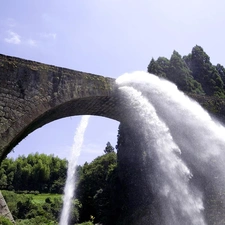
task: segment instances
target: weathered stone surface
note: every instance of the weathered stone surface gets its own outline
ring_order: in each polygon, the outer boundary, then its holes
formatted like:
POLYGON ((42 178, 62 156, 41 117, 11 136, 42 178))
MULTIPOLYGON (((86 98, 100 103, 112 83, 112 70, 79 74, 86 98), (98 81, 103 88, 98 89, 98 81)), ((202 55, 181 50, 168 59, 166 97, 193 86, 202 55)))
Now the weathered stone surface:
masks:
POLYGON ((0 55, 0 140, 0 161, 7 155, 14 146, 30 133, 36 129, 52 121, 65 117, 77 115, 96 115, 106 117, 120 121, 121 116, 119 104, 119 100, 116 94, 115 79, 104 77, 49 65, 4 55, 0 55))
POLYGON ((14 225, 15 223, 15 222, 10 211, 4 198, 0 190, 0 215, 5 217, 9 219, 14 225))
MULTIPOLYGON (((106 117, 120 121, 126 122, 129 115, 124 115, 124 108, 127 103, 122 100, 118 95, 118 91, 114 79, 96 75, 35 62, 14 57, 6 56, 0 54, 0 147, 0 161, 9 153, 14 146, 30 133, 36 129, 52 121, 65 117, 77 115, 96 115, 106 117)), ((201 104, 225 121, 225 101, 220 99, 210 98, 195 95, 194 98, 198 100, 201 104)))

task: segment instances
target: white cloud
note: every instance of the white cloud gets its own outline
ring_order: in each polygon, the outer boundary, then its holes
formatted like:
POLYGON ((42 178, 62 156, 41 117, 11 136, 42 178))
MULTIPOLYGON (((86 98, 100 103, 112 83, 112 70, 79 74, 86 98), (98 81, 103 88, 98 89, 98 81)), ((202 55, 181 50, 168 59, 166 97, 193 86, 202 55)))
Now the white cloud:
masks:
POLYGON ((20 44, 21 43, 21 39, 20 35, 19 35, 16 33, 12 31, 8 31, 8 37, 4 39, 7 43, 14 44, 20 44))
POLYGON ((56 33, 42 33, 41 32, 40 37, 48 39, 53 38, 51 39, 56 39, 56 35, 57 37, 56 33))
POLYGON ((38 46, 37 45, 37 41, 31 38, 29 39, 25 39, 23 38, 18 34, 17 33, 10 30, 8 32, 7 30, 8 37, 4 38, 4 41, 8 43, 17 45, 21 44, 28 45, 34 47, 38 46))

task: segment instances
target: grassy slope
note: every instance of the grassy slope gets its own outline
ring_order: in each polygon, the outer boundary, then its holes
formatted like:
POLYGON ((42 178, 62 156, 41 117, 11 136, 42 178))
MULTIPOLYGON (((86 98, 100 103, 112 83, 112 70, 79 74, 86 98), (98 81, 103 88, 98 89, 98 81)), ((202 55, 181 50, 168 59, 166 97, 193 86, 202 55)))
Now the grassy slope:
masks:
POLYGON ((62 195, 58 194, 52 194, 47 193, 43 194, 37 194, 39 195, 31 194, 25 194, 32 197, 33 198, 33 202, 39 204, 43 204, 45 203, 45 199, 48 198, 50 198, 52 200, 55 198, 61 199, 62 197, 62 195))

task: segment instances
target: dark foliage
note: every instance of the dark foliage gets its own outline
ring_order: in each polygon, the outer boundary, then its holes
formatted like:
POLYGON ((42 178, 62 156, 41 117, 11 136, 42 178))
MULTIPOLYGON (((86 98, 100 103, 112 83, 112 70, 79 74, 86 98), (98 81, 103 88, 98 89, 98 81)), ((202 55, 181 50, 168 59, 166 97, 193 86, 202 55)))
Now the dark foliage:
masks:
POLYGON ((224 67, 219 64, 214 67, 210 61, 210 57, 205 53, 202 47, 196 45, 192 50, 191 54, 187 55, 182 58, 178 52, 174 51, 169 61, 166 57, 160 57, 155 61, 153 58, 150 62, 148 66, 148 72, 165 78, 173 82, 177 85, 179 89, 185 92, 196 94, 205 94, 211 96, 221 97, 224 98, 225 96, 224 81, 225 83, 225 71, 224 67))
POLYGON ((77 189, 77 197, 82 204, 82 207, 80 213, 80 221, 88 221, 92 215, 95 219, 95 222, 100 222, 104 224, 115 224, 115 222, 118 217, 118 204, 117 206, 118 192, 117 187, 119 184, 117 170, 117 158, 116 153, 113 151, 107 153, 102 156, 98 157, 92 162, 89 164, 85 163, 82 169, 82 174, 77 189))
POLYGON ((16 194, 15 192, 11 191, 2 191, 2 193, 15 220, 18 221, 22 220, 29 219, 34 221, 35 218, 38 218, 38 220, 52 221, 54 222, 58 221, 62 205, 62 201, 55 198, 49 201, 47 199, 44 204, 40 204, 34 203, 33 199, 31 196, 24 194, 16 194))
MULTIPOLYGON (((3 195, 8 203, 11 212, 19 224, 49 224, 53 224, 59 220, 59 215, 62 205, 62 201, 56 198, 54 200, 47 197, 44 204, 40 204, 34 203, 33 198, 27 193, 37 195, 42 192, 53 193, 62 193, 65 182, 67 166, 67 162, 51 155, 49 156, 37 153, 26 156, 19 156, 16 160, 10 159, 6 159, 2 162, 2 166, 0 170, 0 179, 1 189, 12 190, 10 191, 3 191, 3 195), (17 195, 13 190, 16 190, 17 195)), ((78 166, 76 171, 77 191, 72 214, 70 224, 74 224, 78 222, 92 221, 99 222, 110 225, 114 224, 119 214, 119 206, 117 202, 119 190, 119 183, 117 171, 117 155, 109 141, 104 151, 105 154, 97 158, 91 163, 86 163, 82 166, 78 166)))
POLYGON ((105 154, 109 153, 114 152, 114 146, 113 148, 110 142, 107 142, 106 146, 104 150, 104 153, 107 153, 105 154))

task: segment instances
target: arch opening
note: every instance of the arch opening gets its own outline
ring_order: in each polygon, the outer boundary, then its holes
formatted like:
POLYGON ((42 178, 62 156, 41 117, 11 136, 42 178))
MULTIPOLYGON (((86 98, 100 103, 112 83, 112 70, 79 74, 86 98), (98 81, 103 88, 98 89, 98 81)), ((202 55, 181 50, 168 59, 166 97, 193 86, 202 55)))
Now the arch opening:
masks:
POLYGON ((37 129, 47 124, 56 120, 68 117, 83 115, 99 116, 115 120, 119 122, 121 117, 121 113, 119 112, 118 101, 116 97, 103 96, 99 97, 93 96, 94 97, 89 97, 76 99, 69 101, 52 108, 39 116, 30 123, 25 126, 19 131, 5 148, 1 157, 0 158, 0 162, 6 157, 8 153, 10 153, 15 146, 31 133, 37 129))

